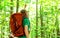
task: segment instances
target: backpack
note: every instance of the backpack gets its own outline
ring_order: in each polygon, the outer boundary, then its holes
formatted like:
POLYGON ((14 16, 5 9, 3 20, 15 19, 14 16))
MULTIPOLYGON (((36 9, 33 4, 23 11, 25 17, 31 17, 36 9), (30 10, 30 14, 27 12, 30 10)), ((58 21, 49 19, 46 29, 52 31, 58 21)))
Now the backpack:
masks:
POLYGON ((13 34, 13 35, 17 37, 20 36, 24 35, 24 29, 22 24, 23 18, 22 14, 18 13, 15 13, 11 15, 10 20, 10 27, 11 31, 13 34))

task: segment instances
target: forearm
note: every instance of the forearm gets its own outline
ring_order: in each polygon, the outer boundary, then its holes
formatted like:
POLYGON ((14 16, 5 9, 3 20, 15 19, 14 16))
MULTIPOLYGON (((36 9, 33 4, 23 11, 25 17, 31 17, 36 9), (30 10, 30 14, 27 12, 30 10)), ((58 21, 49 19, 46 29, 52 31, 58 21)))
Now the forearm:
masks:
POLYGON ((27 30, 25 30, 25 34, 27 38, 29 38, 29 34, 27 30))
POLYGON ((26 38, 30 38, 29 37, 28 27, 26 25, 25 30, 25 32, 26 38))

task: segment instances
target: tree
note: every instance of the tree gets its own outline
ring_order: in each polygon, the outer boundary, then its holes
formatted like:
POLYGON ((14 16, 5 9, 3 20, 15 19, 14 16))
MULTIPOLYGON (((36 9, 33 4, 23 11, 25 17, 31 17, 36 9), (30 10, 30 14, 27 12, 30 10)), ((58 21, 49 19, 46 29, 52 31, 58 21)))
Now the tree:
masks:
POLYGON ((17 0, 16 4, 17 2, 16 9, 16 14, 18 12, 19 4, 19 0, 17 0))

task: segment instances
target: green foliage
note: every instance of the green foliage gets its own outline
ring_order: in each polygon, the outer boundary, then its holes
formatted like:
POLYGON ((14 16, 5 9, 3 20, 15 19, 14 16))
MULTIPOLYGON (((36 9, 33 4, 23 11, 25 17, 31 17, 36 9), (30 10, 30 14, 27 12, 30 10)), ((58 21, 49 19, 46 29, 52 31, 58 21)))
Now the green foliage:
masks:
MULTIPOLYGON (((36 4, 36 1, 34 0, 19 0, 19 8, 23 8, 25 4, 28 4, 29 6, 28 5, 29 9, 28 7, 29 15, 29 17, 31 25, 30 36, 30 38, 35 38, 36 36, 36 30, 37 30, 37 31, 38 38, 41 38, 41 30, 43 32, 44 36, 43 38, 57 38, 59 35, 59 38, 60 38, 59 34, 58 36, 57 34, 57 30, 60 29, 59 27, 60 25, 60 6, 59 8, 60 4, 60 1, 58 0, 38 0, 38 7, 39 5, 38 12, 38 18, 39 16, 38 21, 38 25, 37 25, 36 24, 36 9, 34 5, 36 4), (43 22, 43 26, 42 27, 41 21, 43 22), (41 16, 43 19, 41 20, 41 16), (37 27, 37 29, 36 28, 36 25, 37 27), (31 5, 29 5, 29 4, 30 4, 31 5), (40 7, 41 7, 41 8, 40 9, 40 7)), ((12 0, 7 1, 9 0, 1 0, 0 3, 0 38, 9 38, 10 30, 9 26, 10 14, 10 10, 11 12, 10 8, 12 5, 13 9, 13 14, 15 12, 16 6, 16 1, 18 0, 13 0, 13 2, 10 1, 12 0)))

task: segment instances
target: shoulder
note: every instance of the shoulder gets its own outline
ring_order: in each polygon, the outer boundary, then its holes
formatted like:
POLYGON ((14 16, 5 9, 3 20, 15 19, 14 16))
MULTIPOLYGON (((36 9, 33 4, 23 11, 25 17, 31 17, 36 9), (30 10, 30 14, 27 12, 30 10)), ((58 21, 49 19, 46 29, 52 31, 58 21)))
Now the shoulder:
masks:
POLYGON ((23 21, 25 23, 29 23, 29 21, 30 23, 29 18, 24 18, 23 21))
POLYGON ((27 21, 29 20, 29 18, 25 18, 22 20, 27 21))
POLYGON ((28 18, 24 18, 23 21, 23 25, 29 25, 30 23, 29 19, 28 18))

